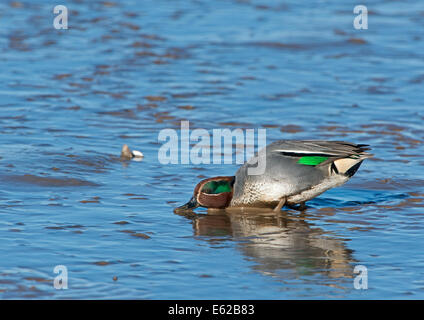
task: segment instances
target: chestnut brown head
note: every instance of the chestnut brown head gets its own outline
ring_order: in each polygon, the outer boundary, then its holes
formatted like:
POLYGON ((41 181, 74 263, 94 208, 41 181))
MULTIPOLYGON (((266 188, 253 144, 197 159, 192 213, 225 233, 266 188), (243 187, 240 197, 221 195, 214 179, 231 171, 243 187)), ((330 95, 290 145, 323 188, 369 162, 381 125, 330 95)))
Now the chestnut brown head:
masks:
POLYGON ((233 188, 235 177, 231 176, 221 176, 206 179, 201 181, 196 185, 192 198, 185 204, 175 209, 176 212, 190 210, 199 207, 199 206, 209 208, 227 208, 232 198, 233 192, 233 188))

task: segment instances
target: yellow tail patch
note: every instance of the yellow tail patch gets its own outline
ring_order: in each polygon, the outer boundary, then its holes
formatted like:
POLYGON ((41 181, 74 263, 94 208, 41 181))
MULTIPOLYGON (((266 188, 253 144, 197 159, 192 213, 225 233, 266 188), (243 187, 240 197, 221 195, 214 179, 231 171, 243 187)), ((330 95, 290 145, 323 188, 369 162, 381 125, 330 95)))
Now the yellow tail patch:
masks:
POLYGON ((334 161, 334 163, 337 168, 339 172, 344 174, 352 167, 359 162, 363 160, 364 159, 358 159, 342 158, 344 159, 339 159, 334 161))

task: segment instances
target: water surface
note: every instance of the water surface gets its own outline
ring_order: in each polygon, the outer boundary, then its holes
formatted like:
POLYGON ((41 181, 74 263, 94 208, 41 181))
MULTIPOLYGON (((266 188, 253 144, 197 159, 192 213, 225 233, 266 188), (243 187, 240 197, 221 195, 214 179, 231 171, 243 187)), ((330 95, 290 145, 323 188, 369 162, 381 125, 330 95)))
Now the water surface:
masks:
POLYGON ((1 298, 142 299, 377 299, 416 299, 424 297, 424 229, 423 120, 424 47, 423 43, 424 11, 421 1, 375 1, 369 7, 369 30, 355 30, 352 26, 354 1, 314 1, 302 4, 297 1, 164 1, 67 1, 69 30, 54 30, 53 2, 38 0, 34 1, 4 1, 0 3, 0 290, 1 298), (304 213, 287 208, 279 215, 209 213, 202 208, 192 215, 175 215, 172 209, 188 200, 197 181, 205 177, 234 174, 239 165, 162 165, 158 160, 158 134, 162 128, 179 128, 182 120, 189 120, 191 128, 266 129, 268 143, 280 139, 331 139, 370 144, 376 157, 366 161, 351 181, 312 200, 304 213), (66 265, 69 278, 67 291, 53 288, 54 266, 66 265), (355 290, 353 268, 359 264, 368 268, 368 290, 355 290), (120 161, 119 152, 124 142, 145 154, 143 161, 120 161))

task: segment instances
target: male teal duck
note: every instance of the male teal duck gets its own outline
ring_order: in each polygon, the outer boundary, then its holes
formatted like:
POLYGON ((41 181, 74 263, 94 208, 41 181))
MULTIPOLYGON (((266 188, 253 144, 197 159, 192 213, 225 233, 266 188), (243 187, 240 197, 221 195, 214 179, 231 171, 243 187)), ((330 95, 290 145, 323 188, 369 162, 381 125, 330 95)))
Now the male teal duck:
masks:
POLYGON ((337 141, 307 140, 281 140, 270 144, 264 148, 250 161, 241 166, 234 176, 220 176, 206 179, 201 181, 196 185, 192 198, 183 206, 176 208, 177 212, 201 207, 222 209, 239 207, 270 208, 278 212, 285 205, 291 205, 300 204, 304 206, 305 202, 321 194, 331 188, 344 184, 356 173, 363 160, 372 156, 368 151, 368 145, 337 141), (248 169, 262 159, 266 162, 266 166, 263 174, 257 175, 248 174, 248 169))

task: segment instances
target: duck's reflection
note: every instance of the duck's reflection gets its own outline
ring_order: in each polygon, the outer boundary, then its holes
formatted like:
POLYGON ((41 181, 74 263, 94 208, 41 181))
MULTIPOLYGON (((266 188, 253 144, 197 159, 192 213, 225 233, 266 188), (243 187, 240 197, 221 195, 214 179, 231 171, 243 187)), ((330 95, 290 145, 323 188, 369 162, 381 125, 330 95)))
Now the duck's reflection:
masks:
POLYGON ((287 279, 294 278, 304 275, 322 274, 329 278, 352 278, 352 251, 347 249, 343 240, 329 234, 305 221, 305 215, 290 215, 270 213, 228 213, 223 211, 200 215, 192 214, 186 217, 192 219, 195 234, 208 241, 224 241, 229 239, 237 240, 237 245, 241 252, 250 260, 254 262, 253 269, 269 276, 287 279))

